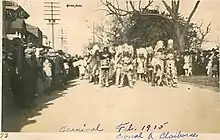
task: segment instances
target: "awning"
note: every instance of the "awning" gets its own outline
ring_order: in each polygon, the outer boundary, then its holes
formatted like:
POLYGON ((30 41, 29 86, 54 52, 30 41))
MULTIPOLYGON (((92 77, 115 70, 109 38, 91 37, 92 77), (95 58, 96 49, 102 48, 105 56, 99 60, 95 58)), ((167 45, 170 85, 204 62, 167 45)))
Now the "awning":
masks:
POLYGON ((33 43, 37 45, 37 47, 42 47, 42 35, 43 37, 42 32, 38 27, 28 24, 26 24, 26 35, 28 35, 28 38, 32 40, 33 43))
POLYGON ((34 35, 34 36, 38 38, 42 38, 42 33, 39 28, 29 24, 26 24, 26 30, 30 33, 34 35))
POLYGON ((11 30, 14 31, 15 30, 19 30, 20 31, 25 29, 25 24, 26 26, 25 20, 20 18, 17 18, 16 20, 11 23, 11 30))

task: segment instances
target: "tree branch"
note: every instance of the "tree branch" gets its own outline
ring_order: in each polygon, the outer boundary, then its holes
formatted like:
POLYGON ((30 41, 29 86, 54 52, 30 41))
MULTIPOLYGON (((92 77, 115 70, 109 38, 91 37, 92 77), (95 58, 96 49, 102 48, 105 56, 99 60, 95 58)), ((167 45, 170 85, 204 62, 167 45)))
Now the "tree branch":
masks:
POLYGON ((192 11, 189 16, 183 31, 182 34, 182 35, 186 35, 185 34, 189 26, 189 24, 196 10, 197 9, 200 2, 200 0, 198 0, 195 5, 192 11))
POLYGON ((123 21, 120 16, 124 16, 128 14, 127 11, 123 10, 120 9, 115 7, 112 3, 106 0, 106 3, 101 0, 102 4, 108 8, 110 10, 109 14, 106 15, 115 15, 118 20, 125 29, 126 27, 123 22, 123 21), (121 15, 119 12, 121 11, 126 12, 126 14, 121 15))
POLYGON ((129 1, 130 4, 132 9, 133 9, 134 12, 138 12, 137 11, 135 8, 133 3, 131 2, 133 1, 129 1))
POLYGON ((176 13, 178 14, 179 9, 180 5, 180 0, 178 0, 176 5, 177 9, 176 7, 176 13))
POLYGON ((196 3, 196 4, 193 9, 187 21, 187 24, 190 24, 188 23, 192 20, 191 19, 193 16, 196 10, 197 9, 200 2, 200 0, 198 0, 196 3))
POLYGON ((201 47, 202 43, 206 41, 206 39, 205 39, 208 33, 210 32, 211 28, 211 22, 207 25, 206 29, 203 30, 202 27, 203 23, 199 24, 201 25, 197 27, 199 32, 201 36, 202 37, 197 37, 197 38, 199 41, 198 45, 201 47))
MULTIPOLYGON (((117 6, 119 10, 119 7, 120 9, 119 4, 118 0, 116 0, 117 6)), ((118 13, 120 13, 119 11, 118 13)))
POLYGON ((149 7, 152 5, 153 1, 154 0, 149 0, 147 5, 143 8, 143 12, 144 11, 149 7))
POLYGON ((162 1, 165 6, 167 10, 170 14, 172 18, 175 18, 175 16, 173 12, 171 7, 164 1, 166 0, 162 0, 162 1))
POLYGON ((175 14, 176 14, 176 5, 175 0, 172 0, 172 13, 175 14))
POLYGON ((141 5, 142 1, 140 0, 139 1, 139 7, 138 5, 139 9, 140 13, 142 10, 141 9, 141 5))

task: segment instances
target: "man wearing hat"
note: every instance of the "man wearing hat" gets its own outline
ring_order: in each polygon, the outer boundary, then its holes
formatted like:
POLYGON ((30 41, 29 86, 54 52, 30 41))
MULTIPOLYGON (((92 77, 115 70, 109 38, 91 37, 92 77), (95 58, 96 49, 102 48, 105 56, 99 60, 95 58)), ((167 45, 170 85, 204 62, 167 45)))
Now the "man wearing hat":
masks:
POLYGON ((12 59, 12 73, 11 71, 12 77, 11 84, 12 88, 12 92, 13 92, 15 96, 15 100, 20 106, 24 106, 25 100, 24 87, 25 87, 23 78, 24 70, 25 58, 24 49, 25 47, 21 45, 21 41, 20 38, 15 38, 11 41, 13 42, 12 59))
POLYGON ((63 52, 62 50, 58 50, 57 53, 55 60, 55 65, 54 69, 55 73, 55 78, 54 76, 55 80, 55 88, 61 88, 62 83, 63 79, 64 71, 64 64, 62 54, 63 56, 63 52))
POLYGON ((25 57, 24 62, 25 60, 23 78, 24 85, 29 85, 24 87, 24 91, 23 91, 25 98, 24 104, 28 107, 30 107, 34 105, 33 103, 34 95, 38 94, 37 93, 37 87, 38 69, 38 65, 37 60, 35 55, 36 49, 34 45, 32 44, 28 44, 27 47, 24 52, 25 52, 25 57))
POLYGON ((3 113, 1 114, 5 115, 6 114, 5 111, 7 111, 8 107, 12 102, 14 100, 10 100, 14 98, 12 98, 12 94, 10 92, 11 85, 10 80, 10 65, 8 57, 9 52, 6 49, 5 51, 5 46, 3 46, 2 59, 2 105, 3 113))

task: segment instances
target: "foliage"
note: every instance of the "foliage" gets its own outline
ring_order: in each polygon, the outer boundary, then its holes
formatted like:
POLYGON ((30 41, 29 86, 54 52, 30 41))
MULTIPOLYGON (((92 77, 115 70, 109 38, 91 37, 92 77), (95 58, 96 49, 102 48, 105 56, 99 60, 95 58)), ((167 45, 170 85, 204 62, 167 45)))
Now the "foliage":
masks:
POLYGON ((108 15, 112 15, 113 19, 111 22, 111 29, 110 27, 107 36, 109 41, 119 44, 125 42, 132 44, 136 48, 142 47, 153 46, 158 40, 162 40, 165 42, 169 39, 173 39, 177 41, 175 45, 181 48, 189 48, 201 46, 202 42, 205 41, 205 36, 210 32, 209 26, 204 29, 200 26, 194 23, 189 22, 198 6, 199 2, 198 0, 196 4, 189 17, 185 17, 181 15, 178 11, 180 2, 178 1, 172 1, 172 7, 168 6, 164 0, 163 2, 167 10, 165 11, 161 11, 157 8, 151 9, 149 7, 154 1, 150 0, 148 4, 141 8, 141 3, 139 3, 139 8, 135 8, 134 3, 130 1, 131 8, 134 10, 128 10, 120 9, 119 5, 115 6, 111 2, 107 1, 106 2, 100 1, 107 7, 108 15))

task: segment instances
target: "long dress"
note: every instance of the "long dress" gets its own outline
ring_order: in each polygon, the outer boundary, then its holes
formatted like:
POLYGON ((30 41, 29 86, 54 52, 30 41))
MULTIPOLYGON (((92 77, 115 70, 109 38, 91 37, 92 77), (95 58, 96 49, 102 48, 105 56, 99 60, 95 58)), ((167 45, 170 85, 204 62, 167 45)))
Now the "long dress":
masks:
POLYGON ((80 63, 79 68, 80 75, 84 75, 85 73, 85 61, 83 60, 79 60, 79 65, 80 63))
POLYGON ((184 57, 184 64, 183 69, 189 69, 191 65, 190 64, 190 57, 191 56, 187 55, 185 56, 184 57))
POLYGON ((51 87, 52 75, 52 66, 50 62, 48 61, 47 61, 43 63, 43 69, 45 73, 45 76, 44 89, 50 88, 51 87))

